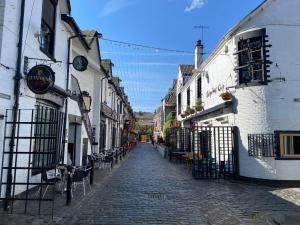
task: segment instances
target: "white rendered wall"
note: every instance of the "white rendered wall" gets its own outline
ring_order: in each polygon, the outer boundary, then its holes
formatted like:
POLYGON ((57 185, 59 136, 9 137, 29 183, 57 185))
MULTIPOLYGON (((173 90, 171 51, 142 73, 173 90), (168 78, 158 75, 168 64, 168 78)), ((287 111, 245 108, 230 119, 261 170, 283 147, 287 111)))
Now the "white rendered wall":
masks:
MULTIPOLYGON (((203 72, 208 72, 208 76, 202 74, 202 98, 205 110, 224 102, 219 95, 227 88, 232 92, 236 99, 236 114, 224 115, 228 121, 226 124, 221 124, 215 120, 216 118, 207 119, 214 125, 231 125, 238 126, 240 130, 239 148, 240 162, 240 174, 241 176, 265 179, 286 180, 300 180, 300 174, 296 172, 300 170, 300 160, 276 160, 273 158, 257 158, 248 156, 248 134, 261 134, 274 133, 275 130, 287 130, 300 131, 300 122, 299 118, 300 104, 294 101, 295 98, 300 98, 299 90, 300 54, 300 29, 299 25, 300 17, 299 11, 300 5, 300 1, 295 0, 279 1, 271 1, 271 4, 241 27, 238 31, 234 33, 234 36, 216 50, 217 54, 209 61, 205 61, 200 70, 203 72), (236 52, 235 40, 235 36, 240 33, 262 28, 266 28, 269 42, 272 46, 269 50, 270 59, 273 63, 270 68, 270 79, 274 79, 284 77, 286 82, 273 81, 265 86, 252 86, 235 89, 230 87, 237 86, 237 74, 234 69, 237 65, 237 61, 233 53, 236 52), (225 45, 228 50, 228 52, 225 51, 225 45)), ((182 106, 186 105, 186 101, 185 94, 187 87, 191 88, 196 87, 197 77, 195 76, 188 83, 183 89, 182 106)), ((198 124, 203 124, 204 120, 198 124)))

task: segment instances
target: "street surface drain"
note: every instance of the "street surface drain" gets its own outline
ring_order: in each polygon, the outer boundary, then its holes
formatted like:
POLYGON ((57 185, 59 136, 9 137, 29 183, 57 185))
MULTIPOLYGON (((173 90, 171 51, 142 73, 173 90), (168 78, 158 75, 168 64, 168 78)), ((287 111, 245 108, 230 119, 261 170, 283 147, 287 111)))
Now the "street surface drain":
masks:
POLYGON ((162 200, 166 199, 166 195, 162 193, 157 193, 153 192, 155 193, 147 193, 148 198, 151 199, 162 200))

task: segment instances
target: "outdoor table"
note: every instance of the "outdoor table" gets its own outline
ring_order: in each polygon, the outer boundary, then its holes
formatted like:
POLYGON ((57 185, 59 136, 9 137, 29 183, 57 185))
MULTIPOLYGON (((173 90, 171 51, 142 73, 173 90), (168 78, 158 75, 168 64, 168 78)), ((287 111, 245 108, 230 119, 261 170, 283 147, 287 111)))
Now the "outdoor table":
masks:
POLYGON ((173 155, 176 159, 177 161, 179 158, 180 163, 182 159, 182 156, 186 154, 188 152, 171 152, 171 157, 173 157, 173 155))

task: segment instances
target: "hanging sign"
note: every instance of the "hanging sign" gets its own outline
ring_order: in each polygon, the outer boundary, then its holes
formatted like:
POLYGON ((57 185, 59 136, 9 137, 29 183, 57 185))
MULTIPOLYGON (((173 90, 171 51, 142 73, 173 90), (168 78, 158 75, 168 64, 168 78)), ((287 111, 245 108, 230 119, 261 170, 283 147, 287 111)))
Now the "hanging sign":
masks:
POLYGON ((37 65, 30 69, 30 70, 27 75, 26 80, 28 88, 34 93, 37 94, 44 94, 48 92, 53 86, 55 81, 55 72, 49 66, 45 65, 37 65))
POLYGON ((76 56, 73 60, 73 64, 72 62, 74 69, 76 69, 78 71, 82 72, 86 70, 88 65, 88 61, 86 57, 82 56, 76 56))

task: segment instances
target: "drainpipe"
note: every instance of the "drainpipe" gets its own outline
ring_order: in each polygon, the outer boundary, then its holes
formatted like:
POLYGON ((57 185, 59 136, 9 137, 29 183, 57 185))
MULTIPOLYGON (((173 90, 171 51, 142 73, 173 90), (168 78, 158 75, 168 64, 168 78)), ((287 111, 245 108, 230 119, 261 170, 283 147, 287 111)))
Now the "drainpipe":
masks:
POLYGON ((13 107, 12 114, 13 121, 10 140, 9 147, 9 156, 8 169, 7 176, 6 195, 4 205, 4 210, 7 211, 9 210, 9 204, 11 196, 12 180, 13 153, 15 144, 16 126, 17 119, 18 115, 19 106, 20 86, 20 82, 22 78, 21 70, 22 58, 23 36, 24 19, 25 9, 25 0, 22 0, 21 5, 20 17, 19 26, 19 31, 18 46, 17 44, 18 49, 16 67, 16 71, 14 79, 15 80, 14 85, 14 93, 15 101, 13 107))
MULTIPOLYGON (((103 80, 107 78, 107 77, 106 73, 105 76, 103 78, 102 77, 100 83, 101 87, 101 91, 100 102, 101 100, 100 104, 102 108, 103 96, 103 80)), ((99 144, 99 152, 100 150, 101 144, 100 140, 101 142, 101 131, 100 129, 99 144)), ((101 122, 101 109, 100 111, 100 124, 101 122)), ((103 68, 102 69, 105 73, 105 70, 103 68)), ((105 139, 104 141, 106 141, 105 139)))
MULTIPOLYGON (((71 44, 71 40, 78 37, 79 33, 75 35, 68 38, 68 43, 67 62, 67 73, 66 88, 66 92, 68 92, 69 88, 70 67, 70 60, 71 44)), ((66 139, 65 141, 66 135, 67 120, 68 112, 68 96, 65 100, 64 122, 63 127, 64 127, 63 134, 63 139, 64 137, 63 144, 63 151, 65 155, 66 139)), ((66 203, 66 205, 70 205, 71 203, 71 169, 73 168, 69 167, 68 169, 67 184, 66 203)))

